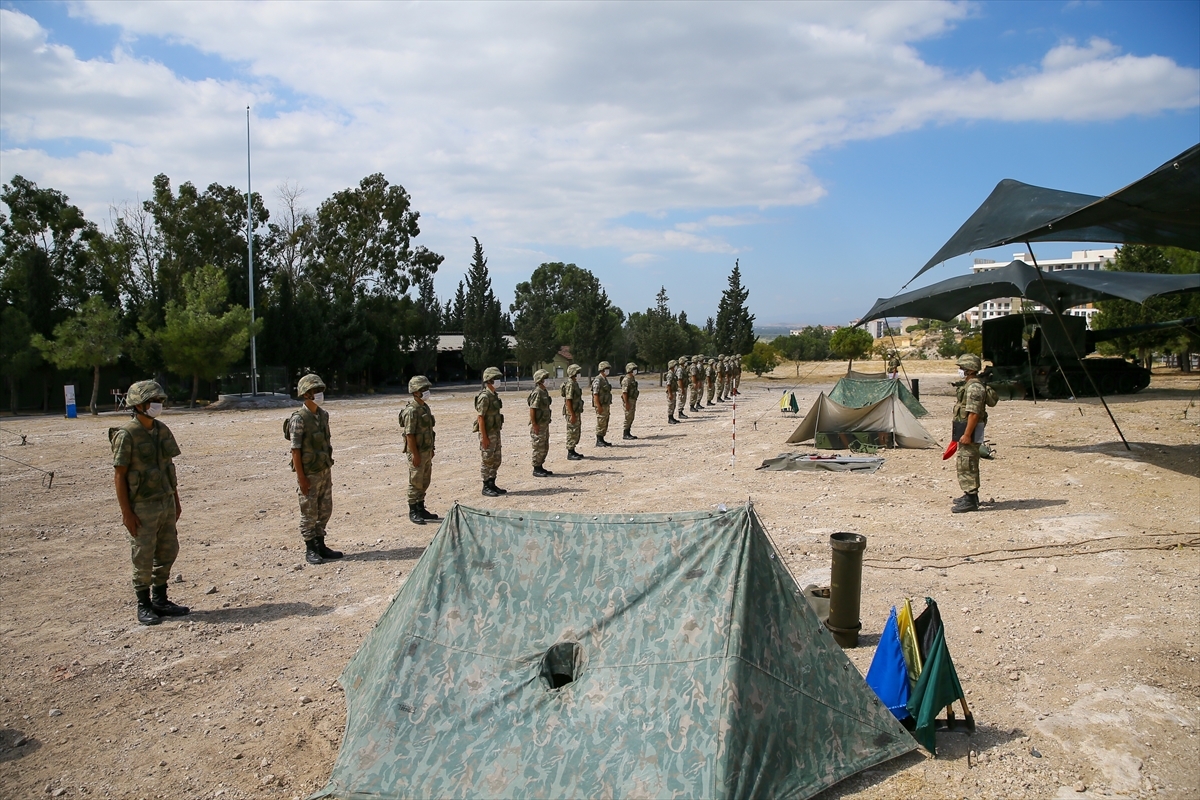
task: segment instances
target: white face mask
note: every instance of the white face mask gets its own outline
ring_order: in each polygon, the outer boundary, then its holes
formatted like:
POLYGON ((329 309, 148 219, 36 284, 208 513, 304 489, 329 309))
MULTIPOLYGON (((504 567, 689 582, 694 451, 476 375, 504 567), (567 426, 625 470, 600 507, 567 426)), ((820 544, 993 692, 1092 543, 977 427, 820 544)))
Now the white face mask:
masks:
POLYGON ((428 401, 432 394, 432 390, 426 390, 420 392, 420 398, 425 401, 428 401))
POLYGON ((964 378, 965 376, 965 371, 961 368, 958 369, 958 374, 960 378, 964 378))
POLYGON ((635 377, 638 373, 638 371, 637 369, 633 369, 635 370, 632 370, 632 373, 635 377))
POLYGON ((319 406, 323 404, 324 400, 324 392, 315 392, 312 399, 313 403, 319 406))
POLYGON ((153 419, 158 417, 162 413, 163 405, 161 402, 151 402, 146 410, 145 415, 153 419))
POLYGON ((606 369, 602 371, 602 375, 606 377, 610 374, 610 370, 606 369))

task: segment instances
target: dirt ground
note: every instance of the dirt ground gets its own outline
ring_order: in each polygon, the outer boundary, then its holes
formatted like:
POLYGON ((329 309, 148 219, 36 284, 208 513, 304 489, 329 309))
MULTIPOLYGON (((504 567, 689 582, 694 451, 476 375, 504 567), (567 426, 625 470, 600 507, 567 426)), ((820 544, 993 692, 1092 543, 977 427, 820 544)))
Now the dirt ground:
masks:
MULTIPOLYGON (((783 444, 797 420, 778 411, 779 392, 797 380, 794 364, 765 379, 747 378, 737 410, 737 461, 731 466, 731 406, 722 404, 669 428, 654 377, 645 376, 635 440, 604 450, 590 447, 591 412, 585 415, 584 462, 565 461, 561 417, 555 412, 548 480, 531 477, 522 392, 509 392, 501 484, 512 491, 499 500, 481 497, 469 390, 434 392, 439 444, 427 506, 442 513, 455 501, 472 506, 629 512, 708 508, 752 500, 800 584, 828 582, 830 532, 855 531, 868 536, 862 603, 863 645, 847 653, 864 674, 891 606, 910 596, 919 612, 927 595, 941 605, 950 647, 979 728, 973 736, 942 734, 936 760, 917 752, 847 780, 821 798, 1085 798, 1115 796, 1190 798, 1200 796, 1200 477, 1200 413, 1197 377, 1163 374, 1145 392, 1109 402, 1132 448, 1126 451, 1097 401, 1000 402, 987 429, 997 457, 984 463, 981 513, 950 516, 950 500, 959 494, 952 465, 933 450, 887 450, 884 468, 872 475, 754 471, 764 458, 813 448, 783 444)), ((184 510, 171 596, 194 612, 150 629, 135 624, 127 544, 114 496, 107 430, 124 417, 0 417, 0 748, 0 797, 301 798, 325 784, 345 726, 345 698, 336 680, 437 529, 407 521, 405 464, 396 416, 406 397, 374 396, 329 401, 337 466, 329 544, 348 553, 340 563, 305 565, 281 410, 169 410, 164 416, 184 452, 177 462, 184 510), (52 489, 43 488, 43 476, 7 459, 55 471, 52 489)), ((949 362, 913 362, 929 414, 922 423, 944 445, 953 403, 949 362)), ((845 364, 800 365, 800 409, 833 384, 845 364)))

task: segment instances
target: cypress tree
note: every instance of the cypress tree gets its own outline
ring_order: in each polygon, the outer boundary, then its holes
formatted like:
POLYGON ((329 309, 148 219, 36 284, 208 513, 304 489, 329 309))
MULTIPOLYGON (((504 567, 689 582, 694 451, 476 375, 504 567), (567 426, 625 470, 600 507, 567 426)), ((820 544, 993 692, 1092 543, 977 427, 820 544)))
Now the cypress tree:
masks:
POLYGON ((483 249, 478 239, 474 237, 475 248, 471 266, 466 277, 465 294, 462 312, 462 326, 464 338, 463 358, 467 366, 480 372, 490 366, 500 366, 508 349, 503 333, 504 324, 500 303, 493 293, 483 249))
POLYGON ((750 314, 747 307, 748 289, 742 287, 739 262, 735 260, 735 265, 728 279, 729 286, 722 294, 715 323, 714 338, 714 346, 717 351, 729 354, 746 355, 752 351, 755 340, 753 329, 754 315, 750 314))

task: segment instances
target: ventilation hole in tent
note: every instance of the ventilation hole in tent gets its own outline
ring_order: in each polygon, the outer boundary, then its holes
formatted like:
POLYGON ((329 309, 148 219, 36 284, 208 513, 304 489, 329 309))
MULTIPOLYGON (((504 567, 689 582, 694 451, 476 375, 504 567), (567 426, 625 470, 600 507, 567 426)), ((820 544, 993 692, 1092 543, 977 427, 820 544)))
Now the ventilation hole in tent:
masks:
POLYGON ((541 668, 541 676, 549 689, 554 690, 559 689, 573 682, 576 678, 577 671, 579 667, 581 654, 579 644, 572 642, 562 642, 553 646, 548 650, 543 658, 541 668))

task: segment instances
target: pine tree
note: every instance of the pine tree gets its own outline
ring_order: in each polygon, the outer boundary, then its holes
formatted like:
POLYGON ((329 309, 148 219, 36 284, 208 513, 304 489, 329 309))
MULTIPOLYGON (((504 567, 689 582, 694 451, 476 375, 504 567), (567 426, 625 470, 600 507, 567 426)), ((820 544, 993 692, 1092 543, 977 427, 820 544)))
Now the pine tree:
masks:
POLYGON ((729 277, 729 288, 722 293, 715 324, 714 343, 715 350, 729 354, 746 355, 752 351, 755 340, 753 325, 755 317, 749 313, 746 303, 749 293, 748 289, 742 287, 739 262, 735 260, 735 266, 729 277))
POLYGON ((440 304, 434 292, 433 274, 427 273, 418 282, 419 291, 416 306, 419 317, 418 329, 410 342, 414 366, 420 373, 428 373, 436 368, 437 348, 441 324, 441 309, 440 304))
POLYGON ((463 281, 460 280, 454 297, 446 302, 442 327, 443 332, 461 333, 463 324, 463 311, 465 303, 465 294, 463 281))
POLYGON ((467 274, 462 314, 462 327, 464 338, 463 357, 467 367, 481 371, 488 367, 501 365, 508 348, 503 335, 503 321, 500 303, 493 293, 484 252, 479 240, 475 238, 475 248, 471 266, 467 274))

